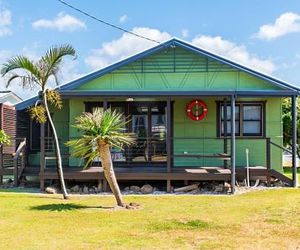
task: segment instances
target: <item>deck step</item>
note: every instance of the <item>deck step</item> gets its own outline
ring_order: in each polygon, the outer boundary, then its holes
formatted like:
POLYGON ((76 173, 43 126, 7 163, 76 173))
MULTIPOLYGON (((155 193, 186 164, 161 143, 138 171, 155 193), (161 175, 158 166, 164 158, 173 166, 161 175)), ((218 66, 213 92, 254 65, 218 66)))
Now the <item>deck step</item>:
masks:
POLYGON ((293 186, 293 180, 281 173, 273 169, 272 170, 271 168, 270 173, 271 176, 276 178, 290 186, 293 186))

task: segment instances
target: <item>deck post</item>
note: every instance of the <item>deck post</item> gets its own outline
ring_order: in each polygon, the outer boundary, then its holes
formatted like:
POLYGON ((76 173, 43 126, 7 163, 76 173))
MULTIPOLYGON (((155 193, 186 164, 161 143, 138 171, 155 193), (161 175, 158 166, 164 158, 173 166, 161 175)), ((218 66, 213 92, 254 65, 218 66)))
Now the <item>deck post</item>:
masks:
POLYGON ((298 183, 297 182, 297 97, 298 96, 294 95, 292 97, 292 158, 293 176, 293 187, 297 187, 298 183))
POLYGON ((234 195, 235 191, 236 173, 236 169, 235 163, 236 165, 236 158, 235 160, 236 155, 235 148, 235 101, 236 97, 237 96, 233 95, 231 97, 231 191, 234 195))
POLYGON ((271 143, 270 138, 266 138, 266 158, 267 174, 267 185, 270 186, 271 178, 270 174, 271 174, 271 147, 271 143))
MULTIPOLYGON (((227 100, 225 97, 223 107, 223 122, 224 126, 223 124, 224 130, 224 152, 226 155, 228 151, 227 148, 227 100)), ((224 168, 227 168, 228 167, 227 160, 224 160, 224 168)))
POLYGON ((107 110, 108 106, 107 99, 104 99, 103 102, 103 109, 104 111, 107 110))
POLYGON ((40 189, 43 191, 45 187, 45 183, 44 177, 45 167, 45 123, 41 123, 40 126, 40 151, 41 149, 40 156, 40 171, 39 175, 40 179, 40 189))
MULTIPOLYGON (((167 133, 166 142, 167 160, 167 172, 170 173, 171 171, 172 166, 171 147, 171 100, 170 96, 167 100, 167 110, 166 108, 167 114, 167 133)), ((169 178, 167 181, 167 192, 171 192, 171 181, 169 178)))

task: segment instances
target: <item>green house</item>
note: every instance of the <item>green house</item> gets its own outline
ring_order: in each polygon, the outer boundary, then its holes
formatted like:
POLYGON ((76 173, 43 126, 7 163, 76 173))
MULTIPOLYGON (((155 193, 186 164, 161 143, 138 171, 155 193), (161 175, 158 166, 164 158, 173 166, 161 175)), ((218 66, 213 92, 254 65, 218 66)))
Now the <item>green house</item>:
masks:
MULTIPOLYGON (((172 39, 161 44, 70 82, 58 88, 63 98, 63 109, 52 112, 62 148, 64 160, 65 179, 83 179, 102 180, 100 159, 95 160, 89 170, 81 170, 85 161, 70 156, 70 149, 63 145, 67 140, 81 136, 72 125, 76 117, 85 111, 92 111, 95 107, 116 109, 124 114, 124 119, 130 120, 124 131, 136 133, 137 141, 135 145, 122 151, 112 148, 112 155, 119 180, 166 180, 169 188, 172 180, 231 180, 233 187, 236 178, 243 178, 246 166, 251 167, 252 174, 269 176, 282 173, 282 152, 283 136, 281 114, 282 97, 292 97, 294 105, 299 89, 289 84, 177 39, 172 39)), ((47 125, 41 130, 39 125, 29 119, 26 109, 36 101, 36 96, 17 105, 18 115, 18 135, 27 137, 28 151, 28 167, 39 169, 42 188, 45 179, 57 179, 54 169, 55 161, 52 134, 47 125)))

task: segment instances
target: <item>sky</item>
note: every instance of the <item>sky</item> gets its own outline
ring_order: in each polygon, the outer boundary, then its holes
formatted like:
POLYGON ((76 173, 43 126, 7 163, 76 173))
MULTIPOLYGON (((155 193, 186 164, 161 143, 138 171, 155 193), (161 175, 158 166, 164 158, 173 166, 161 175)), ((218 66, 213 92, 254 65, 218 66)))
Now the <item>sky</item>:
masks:
MULTIPOLYGON (((293 84, 300 86, 300 2, 295 0, 228 0, 224 1, 218 0, 203 1, 193 0, 186 1, 178 0, 155 0, 147 1, 135 0, 127 1, 65 0, 69 3, 99 18, 155 40, 166 41, 174 36, 192 43, 200 47, 222 55, 235 61, 293 84)), ((62 84, 150 47, 156 44, 122 32, 95 21, 63 5, 56 0, 0 0, 0 65, 13 56, 22 54, 36 61, 51 45, 70 44, 76 49, 77 55, 76 60, 69 59, 65 60, 58 80, 62 84)), ((29 89, 23 90, 16 81, 8 88, 15 92, 24 99, 28 98, 36 94, 37 89, 29 89)), ((0 91, 5 89, 6 78, 0 77, 0 91)))

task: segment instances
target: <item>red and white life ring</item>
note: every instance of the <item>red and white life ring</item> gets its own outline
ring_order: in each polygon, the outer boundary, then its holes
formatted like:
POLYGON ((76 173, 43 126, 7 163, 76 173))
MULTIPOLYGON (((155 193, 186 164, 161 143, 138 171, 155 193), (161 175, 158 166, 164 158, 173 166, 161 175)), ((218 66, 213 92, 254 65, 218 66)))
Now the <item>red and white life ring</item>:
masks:
POLYGON ((206 103, 201 100, 194 100, 187 104, 186 109, 186 113, 188 117, 195 121, 200 121, 204 119, 206 117, 208 110, 206 103))

